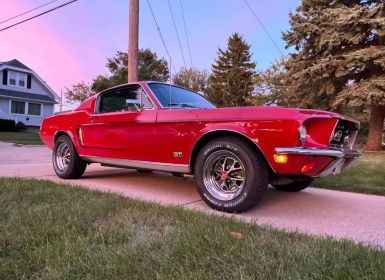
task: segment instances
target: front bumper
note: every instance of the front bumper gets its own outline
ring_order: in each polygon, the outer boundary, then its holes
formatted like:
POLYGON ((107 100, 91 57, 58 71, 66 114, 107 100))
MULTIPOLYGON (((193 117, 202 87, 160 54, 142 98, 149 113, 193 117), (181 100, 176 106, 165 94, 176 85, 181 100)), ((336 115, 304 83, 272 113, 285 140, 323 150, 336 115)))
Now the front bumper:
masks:
POLYGON ((344 169, 348 168, 361 154, 360 152, 355 150, 341 149, 335 149, 331 148, 327 149, 321 149, 299 148, 275 148, 275 154, 280 155, 291 155, 304 157, 319 158, 332 158, 328 164, 316 173, 302 174, 304 173, 298 172, 297 174, 307 175, 311 177, 321 177, 331 175, 336 175, 340 173, 344 169))
POLYGON ((299 148, 276 148, 275 151, 276 154, 284 154, 288 155, 291 154, 300 155, 321 156, 325 156, 339 158, 358 158, 361 154, 361 153, 355 150, 339 149, 319 149, 299 148))

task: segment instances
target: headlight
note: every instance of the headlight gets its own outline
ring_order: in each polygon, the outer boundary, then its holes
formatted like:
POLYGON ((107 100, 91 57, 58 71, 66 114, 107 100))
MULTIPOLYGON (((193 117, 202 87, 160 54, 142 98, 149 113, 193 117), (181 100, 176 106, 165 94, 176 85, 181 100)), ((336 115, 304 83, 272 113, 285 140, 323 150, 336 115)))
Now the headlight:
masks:
POLYGON ((301 125, 299 129, 299 138, 302 144, 304 144, 305 140, 306 142, 307 136, 307 131, 305 126, 303 125, 301 125))

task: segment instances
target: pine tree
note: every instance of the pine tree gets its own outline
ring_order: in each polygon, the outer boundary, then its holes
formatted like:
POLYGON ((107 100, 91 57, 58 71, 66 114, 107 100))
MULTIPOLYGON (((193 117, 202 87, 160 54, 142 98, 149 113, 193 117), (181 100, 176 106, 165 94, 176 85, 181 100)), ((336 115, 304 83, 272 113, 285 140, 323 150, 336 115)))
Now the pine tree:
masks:
POLYGON ((363 109, 369 108, 371 112, 367 150, 379 150, 381 146, 381 140, 385 114, 385 8, 383 0, 303 0, 295 14, 290 14, 291 29, 283 34, 283 38, 287 43, 287 47, 295 47, 297 53, 293 54, 286 62, 285 85, 287 85, 285 97, 287 103, 292 106, 305 107, 311 107, 340 110, 348 105, 363 109))
POLYGON ((218 58, 212 66, 212 73, 209 78, 209 86, 207 92, 207 97, 211 102, 219 107, 244 106, 251 105, 252 100, 253 82, 253 77, 255 74, 255 70, 256 64, 251 61, 250 47, 238 33, 234 33, 228 40, 228 48, 224 51, 219 48, 218 58))

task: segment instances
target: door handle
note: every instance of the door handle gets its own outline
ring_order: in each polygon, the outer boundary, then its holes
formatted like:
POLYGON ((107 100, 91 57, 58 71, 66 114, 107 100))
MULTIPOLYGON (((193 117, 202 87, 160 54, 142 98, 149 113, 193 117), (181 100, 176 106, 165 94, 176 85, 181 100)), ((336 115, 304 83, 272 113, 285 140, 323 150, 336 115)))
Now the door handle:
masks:
POLYGON ((95 117, 94 115, 90 115, 89 117, 90 121, 93 121, 95 117))

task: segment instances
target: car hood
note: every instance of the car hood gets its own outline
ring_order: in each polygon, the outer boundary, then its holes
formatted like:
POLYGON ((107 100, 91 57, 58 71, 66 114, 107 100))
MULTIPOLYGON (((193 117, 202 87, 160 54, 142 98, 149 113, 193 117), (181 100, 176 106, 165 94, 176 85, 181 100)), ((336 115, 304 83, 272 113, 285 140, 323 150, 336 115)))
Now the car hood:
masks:
POLYGON ((206 119, 231 120, 275 120, 294 119, 299 121, 303 121, 310 118, 331 118, 344 119, 354 121, 350 118, 336 113, 319 110, 304 109, 280 107, 281 106, 252 106, 248 107, 234 107, 210 109, 200 110, 191 110, 200 118, 206 119))

